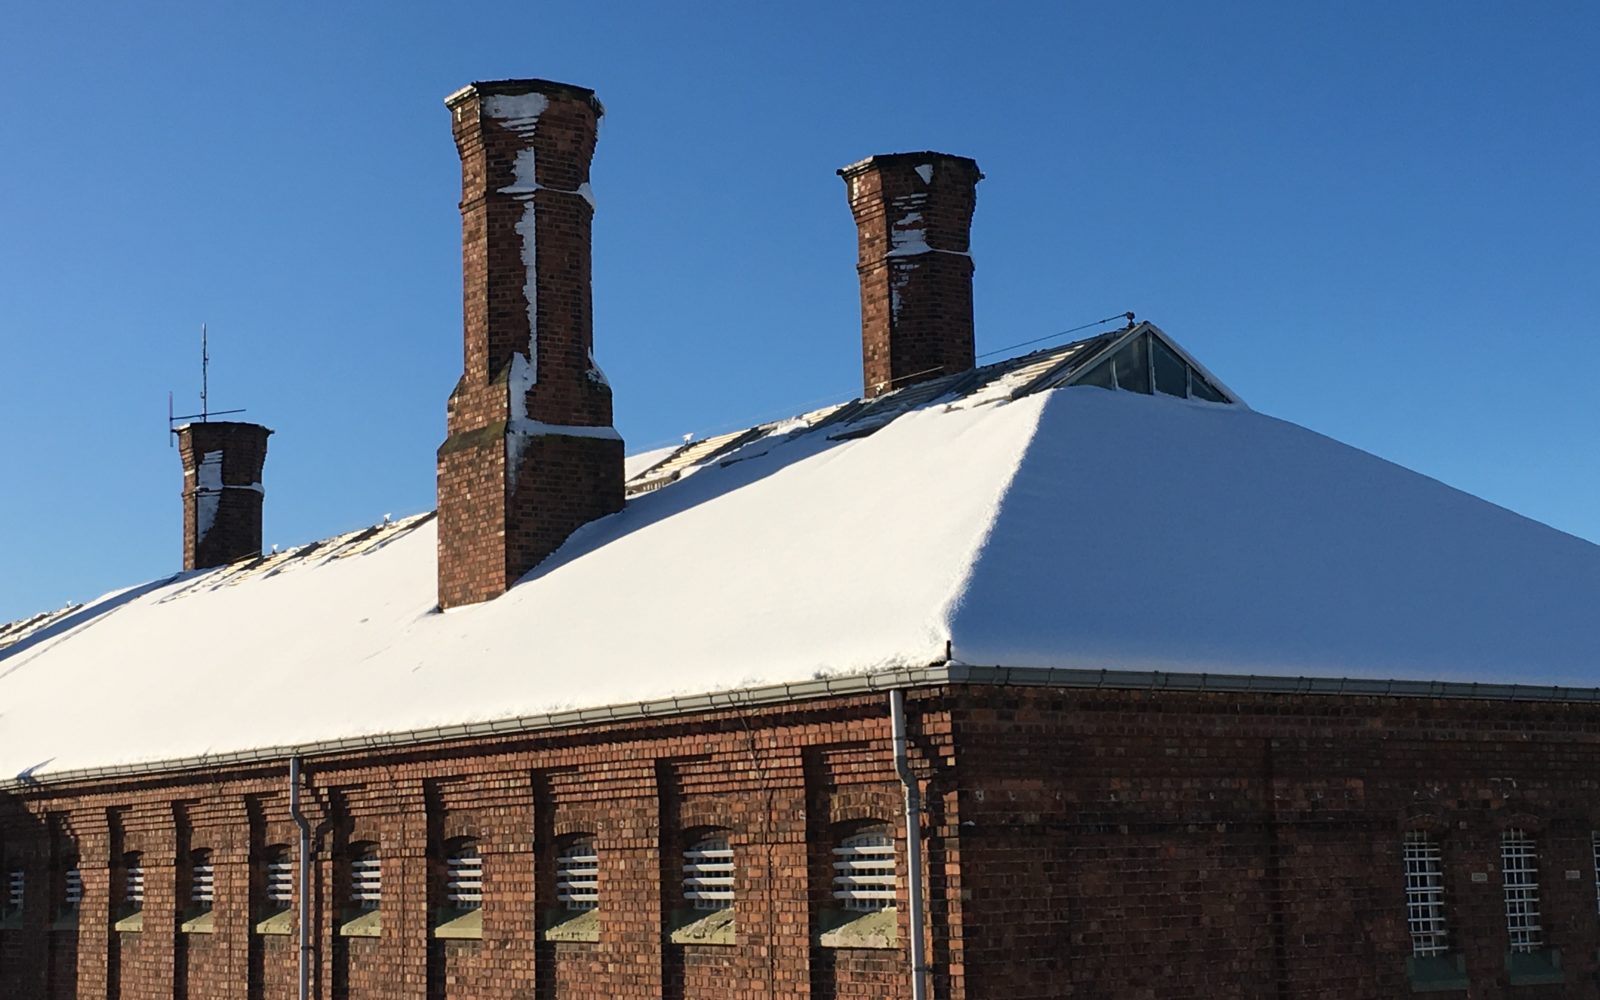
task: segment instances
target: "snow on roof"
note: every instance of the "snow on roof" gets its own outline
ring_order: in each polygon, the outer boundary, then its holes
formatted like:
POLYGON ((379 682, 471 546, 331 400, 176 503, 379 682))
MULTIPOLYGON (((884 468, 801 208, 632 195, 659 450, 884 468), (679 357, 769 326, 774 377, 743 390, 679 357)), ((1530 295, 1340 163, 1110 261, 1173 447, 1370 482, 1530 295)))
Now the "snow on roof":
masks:
POLYGON ((501 598, 442 614, 435 611, 436 523, 430 513, 218 570, 179 575, 0 629, 0 776, 27 776, 229 753, 939 663, 1241 673, 1600 686, 1600 634, 1586 624, 1600 594, 1600 548, 1303 429, 1244 407, 1083 387, 1047 388, 1068 367, 1095 359, 1111 341, 1089 341, 761 428, 661 451, 630 462, 630 499, 623 511, 590 524, 501 598))

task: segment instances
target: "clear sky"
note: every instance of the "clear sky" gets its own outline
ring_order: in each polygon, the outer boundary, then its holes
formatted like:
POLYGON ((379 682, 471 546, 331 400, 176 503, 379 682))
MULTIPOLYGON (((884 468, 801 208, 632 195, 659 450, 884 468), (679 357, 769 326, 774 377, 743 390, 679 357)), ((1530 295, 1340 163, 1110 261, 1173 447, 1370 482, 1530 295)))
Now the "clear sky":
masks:
POLYGON ((594 167, 596 344, 630 451, 770 419, 860 392, 854 231, 836 168, 867 154, 929 148, 973 156, 985 173, 973 229, 978 351, 990 351, 1128 309, 1159 324, 1260 410, 1294 421, 1591 540, 1600 538, 1600 4, 924 3, 690 4, 24 4, 9 6, 0 46, 0 474, 0 622, 171 572, 181 562, 178 454, 167 446, 167 391, 185 413, 197 408, 199 324, 212 330, 211 402, 276 429, 266 469, 266 543, 296 544, 432 506, 445 400, 460 370, 459 171, 442 97, 473 79, 539 76, 593 87, 608 107, 594 167))

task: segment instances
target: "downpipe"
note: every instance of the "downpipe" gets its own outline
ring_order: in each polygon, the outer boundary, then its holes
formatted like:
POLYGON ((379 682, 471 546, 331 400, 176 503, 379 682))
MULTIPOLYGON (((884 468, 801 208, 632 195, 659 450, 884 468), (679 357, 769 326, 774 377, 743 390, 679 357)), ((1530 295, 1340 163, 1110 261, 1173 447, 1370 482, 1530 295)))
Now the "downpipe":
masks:
POLYGON ((298 871, 298 1000, 310 1000, 311 942, 310 913, 311 859, 311 831, 309 823, 301 809, 301 782, 302 774, 301 757, 295 756, 290 759, 289 775, 290 813, 299 830, 298 871))
POLYGON ((890 703, 895 769, 903 788, 905 813, 908 879, 908 918, 910 941, 912 1000, 926 1000, 928 971, 925 958, 923 881, 922 876, 921 799, 919 786, 908 760, 904 697, 903 690, 895 689, 890 692, 890 703))

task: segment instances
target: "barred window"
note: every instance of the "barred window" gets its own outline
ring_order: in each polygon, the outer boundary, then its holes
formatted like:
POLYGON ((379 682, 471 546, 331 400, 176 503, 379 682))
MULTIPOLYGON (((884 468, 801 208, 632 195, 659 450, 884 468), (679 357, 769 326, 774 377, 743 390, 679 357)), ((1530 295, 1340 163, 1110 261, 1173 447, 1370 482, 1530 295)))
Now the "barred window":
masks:
POLYGON ((292 904, 294 893, 295 873, 290 851, 286 845, 275 845, 268 848, 265 853, 265 874, 264 887, 265 899, 273 908, 286 909, 292 904))
POLYGON ((1414 955, 1421 957, 1442 955, 1448 951, 1448 931, 1445 917, 1442 857, 1439 845, 1429 834, 1422 832, 1406 833, 1403 850, 1407 920, 1414 955))
POLYGON ((559 849, 556 865, 556 878, 557 896, 567 910, 577 911, 595 909, 599 903, 598 884, 599 860, 593 836, 578 835, 564 839, 559 849))
POLYGON ((1600 909, 1600 832, 1596 832, 1592 834, 1592 849, 1595 868, 1595 879, 1596 887, 1597 909, 1600 909))
POLYGON ((476 841, 468 838, 459 838, 446 843, 446 898, 451 907, 459 911, 469 911, 482 906, 483 864, 476 841))
POLYGON ((24 871, 20 868, 11 868, 6 872, 4 891, 4 912, 8 914, 20 913, 24 905, 26 880, 24 871))
POLYGON ((1543 941, 1539 910, 1537 854, 1535 841, 1522 830, 1512 828, 1504 833, 1502 839, 1502 866, 1506 919, 1512 952, 1532 952, 1542 947, 1543 941))
POLYGON ((81 903, 83 894, 82 878, 79 868, 74 864, 64 873, 62 882, 63 902, 65 910, 76 910, 81 903))
POLYGON ((734 867, 733 852, 726 836, 712 836, 699 840, 684 852, 683 879, 683 894, 696 910, 718 910, 731 907, 734 899, 734 867))
POLYGON ((846 909, 868 911, 883 909, 893 904, 896 897, 895 849, 893 840, 884 829, 861 831, 842 839, 833 850, 833 895, 846 909))
POLYGON ((127 908, 135 911, 142 908, 144 900, 144 873, 142 865, 142 855, 137 852, 131 852, 123 856, 123 865, 124 882, 123 891, 123 901, 127 908))
POLYGON ((370 843, 352 844, 350 868, 350 903, 362 912, 380 909, 382 892, 381 875, 381 859, 377 845, 370 843))
POLYGON ((213 907, 215 888, 215 871, 210 850, 199 849, 190 853, 190 904, 197 910, 209 910, 213 907))

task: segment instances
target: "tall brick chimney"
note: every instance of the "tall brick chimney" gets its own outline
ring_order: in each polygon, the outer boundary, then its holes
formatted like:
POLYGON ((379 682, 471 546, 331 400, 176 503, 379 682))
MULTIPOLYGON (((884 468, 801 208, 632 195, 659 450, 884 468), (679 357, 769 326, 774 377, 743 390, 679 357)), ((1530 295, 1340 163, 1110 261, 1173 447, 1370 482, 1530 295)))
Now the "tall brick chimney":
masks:
POLYGON ((183 560, 184 570, 206 569, 262 554, 263 469, 270 430, 262 425, 238 422, 200 422, 176 428, 183 469, 183 560))
POLYGON ((612 426, 611 389, 592 355, 591 230, 594 207, 588 176, 603 107, 589 89, 541 80, 506 80, 471 84, 446 99, 463 168, 464 372, 448 402, 448 437, 438 451, 438 596, 441 609, 479 602, 501 594, 553 551, 578 527, 623 506, 623 442, 612 426))
POLYGON ((973 367, 975 362, 970 235, 976 184, 982 177, 974 160, 934 151, 872 156, 837 171, 846 182, 851 210, 858 228, 858 272, 861 289, 864 391, 867 397, 973 367))

